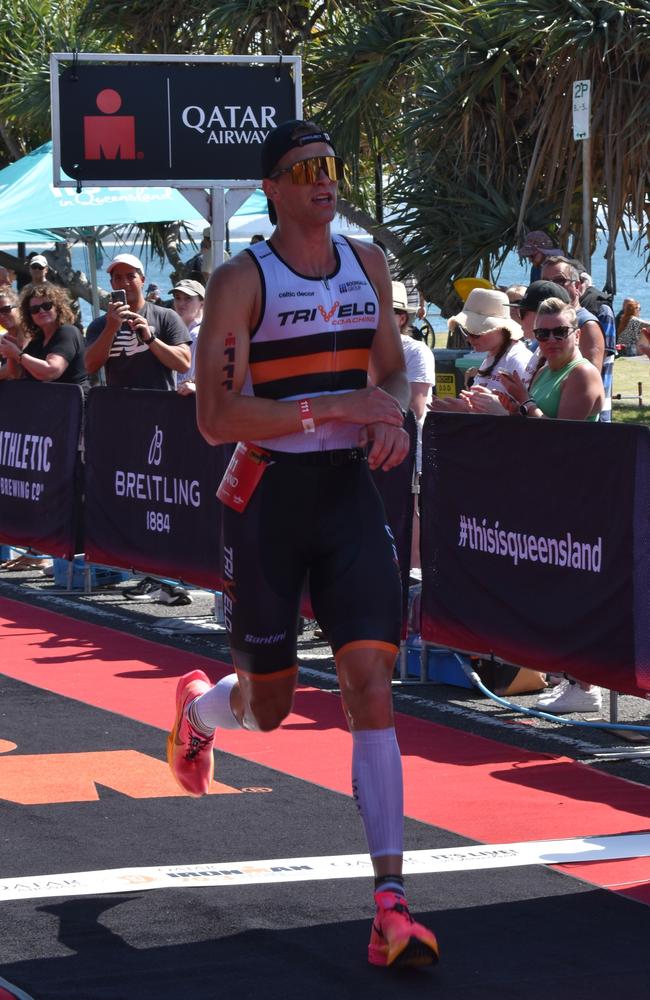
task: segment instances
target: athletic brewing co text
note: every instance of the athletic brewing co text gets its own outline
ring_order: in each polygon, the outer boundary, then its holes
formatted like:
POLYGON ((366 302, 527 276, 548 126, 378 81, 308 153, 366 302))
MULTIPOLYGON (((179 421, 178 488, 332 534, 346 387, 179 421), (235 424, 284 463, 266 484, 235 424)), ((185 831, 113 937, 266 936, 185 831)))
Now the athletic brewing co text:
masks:
POLYGON ((50 471, 50 461, 49 452, 54 440, 48 436, 25 434, 18 432, 0 431, 0 465, 11 468, 42 472, 50 471))

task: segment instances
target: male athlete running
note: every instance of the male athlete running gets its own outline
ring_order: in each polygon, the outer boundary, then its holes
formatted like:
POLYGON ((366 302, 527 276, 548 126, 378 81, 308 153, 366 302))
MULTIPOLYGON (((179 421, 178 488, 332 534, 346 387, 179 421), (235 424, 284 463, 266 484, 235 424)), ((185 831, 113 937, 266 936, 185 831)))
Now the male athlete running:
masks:
POLYGON ((375 873, 376 914, 368 952, 372 964, 428 964, 438 959, 436 936, 409 916, 402 880, 403 826, 402 765, 393 722, 391 679, 399 646, 401 611, 400 582, 391 535, 369 469, 391 469, 405 458, 410 442, 402 426, 409 393, 399 333, 393 317, 391 279, 380 248, 330 234, 343 167, 328 134, 311 122, 289 121, 270 132, 262 147, 263 187, 276 228, 269 241, 254 245, 220 267, 210 279, 198 347, 196 371, 198 423, 209 443, 249 442, 268 453, 247 469, 263 473, 244 511, 224 506, 224 604, 235 672, 213 687, 204 673, 196 670, 182 677, 177 688, 175 724, 168 741, 168 761, 179 784, 192 795, 206 794, 213 776, 213 742, 217 728, 276 729, 291 711, 297 676, 297 625, 303 584, 308 574, 312 607, 334 654, 344 710, 352 736, 352 789, 362 818, 375 873))

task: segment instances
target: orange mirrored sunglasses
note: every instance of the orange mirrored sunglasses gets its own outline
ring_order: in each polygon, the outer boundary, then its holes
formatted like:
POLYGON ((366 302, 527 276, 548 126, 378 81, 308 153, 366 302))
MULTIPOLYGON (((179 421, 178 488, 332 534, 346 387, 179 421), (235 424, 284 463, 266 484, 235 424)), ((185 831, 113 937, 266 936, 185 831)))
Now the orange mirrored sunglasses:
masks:
POLYGON ((290 173, 292 183, 300 185, 313 184, 317 182, 323 170, 330 180, 337 181, 342 180, 344 173, 344 165, 341 157, 333 155, 311 157, 298 161, 289 167, 283 168, 269 175, 270 179, 274 179, 286 173, 290 173))

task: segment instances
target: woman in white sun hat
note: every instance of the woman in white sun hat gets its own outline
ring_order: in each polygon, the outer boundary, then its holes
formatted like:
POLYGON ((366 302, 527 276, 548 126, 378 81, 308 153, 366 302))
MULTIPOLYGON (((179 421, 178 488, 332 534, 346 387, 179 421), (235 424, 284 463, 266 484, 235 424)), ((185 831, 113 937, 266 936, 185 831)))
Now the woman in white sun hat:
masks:
MULTIPOLYGON (((449 330, 461 333, 471 348, 478 352, 486 352, 486 356, 474 374, 473 385, 480 385, 500 393, 504 392, 503 384, 498 376, 500 372, 517 373, 524 381, 528 378, 526 368, 532 357, 523 340, 524 335, 522 327, 511 316, 508 295, 496 289, 475 288, 469 293, 463 311, 448 319, 449 330)), ((439 400, 434 398, 430 404, 433 409, 469 411, 469 405, 464 398, 439 400)))

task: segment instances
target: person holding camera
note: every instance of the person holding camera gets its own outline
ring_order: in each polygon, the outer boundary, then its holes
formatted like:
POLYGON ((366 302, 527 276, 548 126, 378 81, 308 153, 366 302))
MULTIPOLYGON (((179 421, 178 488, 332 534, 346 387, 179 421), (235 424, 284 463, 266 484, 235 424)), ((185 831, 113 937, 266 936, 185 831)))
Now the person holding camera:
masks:
MULTIPOLYGON (((106 315, 95 319, 88 328, 85 361, 88 372, 95 373, 104 365, 107 386, 172 391, 176 390, 176 374, 188 372, 191 361, 191 337, 185 323, 176 312, 145 299, 145 276, 142 262, 132 254, 118 254, 107 268, 113 290, 106 315)), ((145 576, 132 588, 123 591, 124 596, 133 601, 158 602, 173 606, 191 604, 191 597, 184 588, 145 576)))
POLYGON ((146 300, 144 292, 145 278, 143 265, 137 257, 127 253, 117 255, 107 268, 113 291, 106 315, 91 321, 86 336, 85 364, 88 372, 92 375, 104 366, 107 385, 125 388, 138 388, 174 390, 176 386, 176 374, 189 371, 191 359, 190 347, 191 339, 186 326, 175 312, 146 300))

